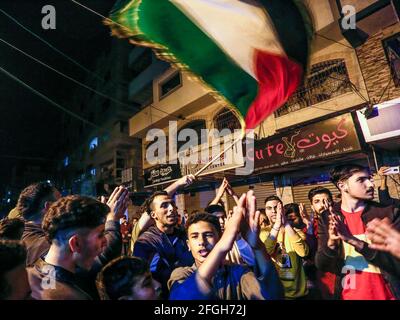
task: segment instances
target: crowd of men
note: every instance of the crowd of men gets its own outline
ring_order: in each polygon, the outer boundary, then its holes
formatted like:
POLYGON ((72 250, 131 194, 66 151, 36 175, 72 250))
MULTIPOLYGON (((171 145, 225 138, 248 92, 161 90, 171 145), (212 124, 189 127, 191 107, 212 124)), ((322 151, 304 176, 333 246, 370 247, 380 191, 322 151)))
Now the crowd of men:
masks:
POLYGON ((181 216, 173 199, 177 190, 193 182, 196 178, 190 175, 181 178, 162 191, 155 192, 144 202, 142 215, 131 226, 124 217, 130 200, 128 190, 120 185, 109 197, 99 199, 76 195, 62 197, 58 190, 49 183, 34 183, 21 192, 17 205, 7 218, 0 221, 0 299, 75 300, 152 300, 159 299, 182 300, 274 300, 278 299, 303 300, 335 299, 350 300, 397 300, 400 296, 400 201, 390 197, 386 186, 385 166, 378 171, 382 181, 379 191, 379 203, 373 201, 375 189, 370 170, 361 166, 354 164, 337 166, 331 170, 331 180, 340 192, 340 201, 334 202, 331 192, 327 188, 315 187, 308 192, 311 212, 307 212, 305 203, 283 203, 279 196, 266 194, 263 199, 256 199, 252 190, 237 196, 225 178, 215 197, 203 212, 186 212, 181 216), (221 199, 226 192, 237 204, 228 211, 221 199))

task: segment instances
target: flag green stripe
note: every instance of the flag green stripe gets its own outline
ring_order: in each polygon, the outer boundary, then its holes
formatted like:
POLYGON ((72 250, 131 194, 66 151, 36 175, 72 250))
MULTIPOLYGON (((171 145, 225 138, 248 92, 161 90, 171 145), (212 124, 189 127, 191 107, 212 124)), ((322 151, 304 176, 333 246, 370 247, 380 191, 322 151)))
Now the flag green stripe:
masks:
POLYGON ((258 90, 258 82, 248 74, 241 68, 230 58, 199 28, 175 6, 169 1, 142 1, 138 8, 139 12, 138 29, 145 35, 147 39, 160 44, 166 47, 168 52, 172 53, 181 63, 188 66, 193 73, 198 75, 208 84, 226 98, 245 117, 248 109, 256 97, 258 90))

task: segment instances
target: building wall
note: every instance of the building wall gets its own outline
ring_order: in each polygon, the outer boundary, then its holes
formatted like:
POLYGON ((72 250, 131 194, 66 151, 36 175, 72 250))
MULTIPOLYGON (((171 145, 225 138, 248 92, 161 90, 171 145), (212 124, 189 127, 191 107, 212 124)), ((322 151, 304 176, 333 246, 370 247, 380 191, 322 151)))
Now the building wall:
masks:
POLYGON ((400 32, 400 24, 398 23, 381 31, 370 38, 361 46, 356 50, 369 95, 372 102, 381 102, 393 99, 400 96, 400 87, 396 88, 392 79, 390 68, 382 43, 383 40, 399 32, 400 32))
MULTIPOLYGON (((270 136, 282 131, 288 130, 298 125, 321 118, 331 116, 348 111, 359 109, 369 100, 378 100, 391 78, 390 71, 381 42, 384 39, 400 31, 399 23, 393 25, 370 37, 365 44, 356 49, 352 48, 349 42, 342 35, 338 20, 339 16, 336 5, 334 0, 324 0, 318 1, 311 0, 306 1, 315 17, 315 24, 318 35, 314 39, 310 61, 311 65, 335 59, 343 59, 351 82, 354 86, 353 90, 333 98, 278 117, 272 115, 263 122, 255 131, 264 133, 260 137, 270 136)), ((206 87, 194 80, 188 74, 182 73, 182 86, 165 98, 160 100, 158 92, 159 84, 173 73, 175 69, 170 69, 154 80, 154 106, 162 111, 147 107, 134 117, 130 119, 130 135, 143 138, 142 142, 143 168, 147 169, 153 165, 146 162, 145 155, 148 142, 144 139, 148 130, 152 128, 162 129, 168 136, 168 121, 176 120, 176 116, 184 116, 185 120, 178 120, 178 129, 191 120, 205 119, 207 128, 212 128, 214 115, 224 106, 212 99, 205 99, 210 96, 206 87)), ((276 189, 277 194, 284 198, 284 203, 291 202, 296 198, 291 185, 276 189)), ((382 101, 389 100, 399 96, 399 89, 394 87, 393 81, 391 81, 382 101)), ((187 206, 194 206, 190 209, 200 209, 198 202, 193 195, 190 199, 186 194, 185 201, 187 206)), ((357 7, 359 11, 372 1, 361 1, 357 7)), ((394 197, 397 189, 390 185, 390 189, 394 197)))

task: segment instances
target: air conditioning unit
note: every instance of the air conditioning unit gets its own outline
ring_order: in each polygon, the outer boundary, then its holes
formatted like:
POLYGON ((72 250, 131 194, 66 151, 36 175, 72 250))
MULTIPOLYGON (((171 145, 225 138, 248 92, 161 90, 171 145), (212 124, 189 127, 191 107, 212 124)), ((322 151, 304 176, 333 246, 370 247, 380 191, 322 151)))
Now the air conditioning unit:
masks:
POLYGON ((366 142, 376 142, 400 137, 400 98, 388 101, 373 106, 373 109, 367 108, 357 111, 357 114, 362 131, 366 142))

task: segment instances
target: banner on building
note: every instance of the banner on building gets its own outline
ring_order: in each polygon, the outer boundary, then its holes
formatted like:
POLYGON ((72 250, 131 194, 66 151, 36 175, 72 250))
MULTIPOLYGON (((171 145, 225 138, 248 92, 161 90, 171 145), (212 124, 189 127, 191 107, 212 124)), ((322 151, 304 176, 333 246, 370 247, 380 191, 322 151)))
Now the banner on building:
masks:
MULTIPOLYGON (((237 137, 237 135, 231 135, 230 138, 225 141, 222 139, 218 142, 210 147, 207 145, 193 152, 191 148, 187 150, 179 156, 183 175, 194 174, 204 167, 208 162, 222 152, 226 146, 232 144, 237 137)), ((242 141, 239 141, 224 153, 206 169, 198 176, 203 176, 244 166, 244 159, 243 154, 242 141)))
POLYGON ((255 141, 254 149, 250 148, 246 150, 247 161, 254 161, 254 167, 256 172, 264 169, 274 169, 324 159, 362 150, 359 141, 351 114, 345 114, 340 116, 336 117, 297 129, 277 138, 271 137, 255 141))
POLYGON ((181 169, 179 164, 161 164, 154 167, 144 170, 144 183, 145 187, 152 187, 158 185, 164 184, 179 179, 182 175, 181 169))

